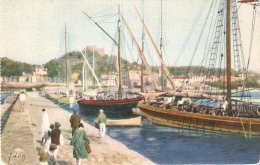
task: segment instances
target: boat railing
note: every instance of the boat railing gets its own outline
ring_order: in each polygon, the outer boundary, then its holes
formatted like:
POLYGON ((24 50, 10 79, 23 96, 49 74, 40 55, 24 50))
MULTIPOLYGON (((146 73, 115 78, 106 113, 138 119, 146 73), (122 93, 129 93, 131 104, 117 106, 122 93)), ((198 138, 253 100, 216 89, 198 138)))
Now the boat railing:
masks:
MULTIPOLYGON (((224 108, 220 107, 216 107, 205 105, 196 105, 193 103, 183 102, 185 103, 177 106, 178 110, 183 111, 195 113, 205 114, 212 115, 227 116, 227 112, 224 108)), ((260 116, 260 105, 256 104, 232 104, 232 116, 235 117, 254 117, 259 118, 260 116)))
POLYGON ((255 104, 251 104, 245 103, 247 104, 243 103, 245 104, 238 104, 232 105, 233 116, 242 117, 260 117, 260 105, 255 104))

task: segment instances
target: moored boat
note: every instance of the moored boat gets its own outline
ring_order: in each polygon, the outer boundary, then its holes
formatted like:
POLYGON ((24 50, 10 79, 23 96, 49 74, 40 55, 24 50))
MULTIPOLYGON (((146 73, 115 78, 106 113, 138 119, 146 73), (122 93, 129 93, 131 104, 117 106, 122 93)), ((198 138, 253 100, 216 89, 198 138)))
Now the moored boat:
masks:
MULTIPOLYGON (((137 116, 139 117, 135 117, 126 119, 107 119, 106 124, 106 126, 141 126, 141 116, 137 116)), ((95 123, 97 127, 97 122, 95 119, 95 123)))
POLYGON ((82 98, 77 100, 78 103, 81 109, 85 111, 85 113, 92 114, 96 114, 99 109, 102 108, 105 112, 106 114, 121 117, 127 115, 127 116, 132 115, 132 108, 137 106, 138 102, 143 99, 142 98, 142 97, 138 95, 134 96, 126 96, 125 92, 123 90, 122 80, 121 69, 121 61, 120 38, 121 40, 120 29, 121 29, 119 21, 117 26, 118 40, 116 41, 89 16, 86 13, 82 12, 92 21, 114 42, 118 49, 117 50, 117 64, 118 78, 115 78, 117 82, 117 89, 114 91, 107 90, 107 91, 98 93, 94 96, 90 98, 82 98), (102 96, 99 96, 100 93, 103 93, 102 96))
MULTIPOLYGON (((203 108, 204 111, 199 111, 199 110, 195 113, 191 111, 185 111, 180 110, 177 106, 161 107, 141 101, 138 105, 139 110, 140 109, 142 116, 146 117, 149 120, 157 124, 158 124, 180 128, 192 129, 197 130, 210 131, 230 133, 241 134, 247 136, 260 136, 260 118, 242 117, 224 116, 220 116, 220 114, 216 115, 215 111, 212 107, 211 109, 207 108, 203 108)), ((260 111, 260 107, 258 107, 259 112, 260 111)))
MULTIPOLYGON (((212 38, 213 45, 210 45, 210 51, 203 58, 204 61, 208 56, 208 66, 204 66, 208 77, 212 80, 213 75, 217 73, 218 77, 223 73, 223 81, 209 81, 206 83, 200 82, 195 91, 192 95, 185 94, 183 95, 177 95, 182 92, 183 92, 186 86, 192 83, 188 74, 189 68, 187 70, 187 78, 183 80, 183 85, 175 89, 175 92, 171 102, 166 102, 157 97, 152 95, 149 98, 149 94, 143 95, 146 99, 138 103, 138 108, 143 116, 154 123, 166 126, 188 129, 239 134, 246 136, 244 137, 259 136, 260 134, 260 105, 247 101, 243 98, 248 91, 246 87, 247 83, 246 76, 248 72, 248 66, 240 59, 243 53, 241 38, 239 38, 240 31, 237 10, 236 1, 227 0, 220 3, 219 8, 217 12, 218 16, 216 17, 217 27, 215 27, 216 32, 212 38), (236 73, 236 77, 232 79, 237 80, 232 85, 236 85, 237 89, 243 89, 239 91, 242 95, 236 96, 231 93, 231 71, 236 73), (234 56, 234 65, 231 64, 231 54, 234 56), (231 44, 233 47, 233 55, 231 52, 231 44), (205 95, 205 89, 209 92, 205 95), (231 42, 232 36, 233 38, 233 44, 231 42), (226 46, 221 47, 221 43, 226 46), (231 66, 234 66, 233 70, 231 70, 231 66), (203 91, 198 93, 199 89, 203 91), (232 30, 233 36, 230 35, 232 30), (238 75, 246 75, 239 77, 238 75), (221 97, 217 95, 222 94, 221 97), (149 99, 154 98, 152 101, 149 99)), ((257 6, 253 6, 254 10, 257 6)), ((143 20, 142 23, 145 27, 143 20)))

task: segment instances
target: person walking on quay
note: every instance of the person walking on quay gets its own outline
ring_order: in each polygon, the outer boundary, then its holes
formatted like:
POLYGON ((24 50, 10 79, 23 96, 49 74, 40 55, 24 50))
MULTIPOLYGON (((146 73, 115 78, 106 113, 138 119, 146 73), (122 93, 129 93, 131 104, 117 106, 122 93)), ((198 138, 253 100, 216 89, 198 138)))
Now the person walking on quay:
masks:
POLYGON ((77 164, 77 165, 81 165, 82 158, 83 159, 88 158, 88 152, 85 145, 86 142, 89 142, 86 132, 82 123, 80 123, 75 131, 70 144, 71 145, 74 147, 73 152, 73 158, 76 158, 77 164))
POLYGON ((50 129, 47 134, 48 135, 47 139, 44 144, 43 147, 44 151, 47 152, 48 152, 50 147, 51 141, 51 132, 53 128, 54 130, 54 126, 52 123, 50 126, 50 129))
POLYGON ((72 137, 74 133, 74 132, 77 128, 81 120, 80 116, 78 115, 76 110, 74 110, 74 112, 71 116, 70 120, 72 131, 72 137))
POLYGON ((53 155, 56 162, 57 160, 59 148, 59 146, 64 144, 64 140, 62 135, 61 134, 61 130, 59 129, 60 125, 60 123, 56 122, 54 124, 54 128, 51 132, 51 145, 54 145, 52 144, 56 145, 56 149, 54 150, 53 155))
POLYGON ((105 136, 106 128, 106 116, 103 111, 104 110, 100 109, 100 113, 97 120, 99 124, 99 128, 100 138, 103 138, 105 136))
POLYGON ((27 97, 27 93, 26 95, 25 90, 22 90, 19 96, 19 101, 21 105, 21 109, 20 112, 24 112, 24 108, 27 97))
POLYGON ((41 135, 42 135, 41 145, 43 146, 45 144, 48 137, 48 132, 50 128, 49 129, 50 123, 48 114, 44 108, 42 110, 43 115, 42 118, 42 131, 41 135))

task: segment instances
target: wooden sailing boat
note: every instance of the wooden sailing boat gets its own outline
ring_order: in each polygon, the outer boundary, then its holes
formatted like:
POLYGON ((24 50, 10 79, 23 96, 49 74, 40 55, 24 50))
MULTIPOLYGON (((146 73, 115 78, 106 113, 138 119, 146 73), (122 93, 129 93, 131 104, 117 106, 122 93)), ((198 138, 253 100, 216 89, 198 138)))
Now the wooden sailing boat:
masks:
MULTIPOLYGON (((227 109, 219 106, 217 107, 208 104, 206 105, 197 105, 191 102, 192 99, 197 100, 205 100, 217 103, 222 102, 217 97, 213 97, 202 93, 195 95, 187 93, 181 93, 177 90, 173 93, 175 96, 172 102, 165 102, 162 97, 153 97, 157 100, 148 100, 149 93, 143 96, 147 99, 139 102, 138 107, 142 115, 151 121, 157 124, 179 128, 183 129, 193 129, 198 130, 220 132, 240 134, 244 135, 245 137, 250 136, 260 136, 260 106, 256 104, 249 103, 241 100, 232 99, 231 90, 231 33, 231 23, 229 23, 231 19, 231 0, 227 0, 226 3, 227 13, 226 22, 229 22, 225 25, 227 26, 225 31, 226 35, 226 54, 227 58, 226 62, 227 69, 226 74, 227 84, 226 93, 227 109)), ((236 2, 234 1, 233 9, 235 10, 236 2)), ((141 18, 137 10, 140 20, 141 18)), ((222 100, 223 105, 225 100, 222 100)), ((145 26, 142 20, 141 20, 143 25, 145 26)), ((221 10, 218 12, 222 12, 222 8, 221 10)), ((235 29, 239 29, 238 27, 235 29)))
MULTIPOLYGON (((117 60, 118 64, 118 90, 119 91, 115 92, 114 97, 110 97, 109 99, 104 97, 101 98, 97 96, 92 99, 88 99, 86 98, 80 99, 77 101, 82 110, 83 110, 87 113, 92 114, 92 113, 96 114, 99 110, 100 108, 104 109, 107 116, 117 117, 121 117, 127 115, 132 115, 132 107, 136 107, 139 101, 142 100, 142 97, 138 95, 139 96, 129 97, 123 97, 122 83, 121 78, 121 71, 120 42, 120 18, 118 21, 118 40, 117 42, 103 29, 89 16, 85 13, 83 12, 84 14, 88 16, 88 18, 92 20, 108 37, 113 40, 113 42, 117 45, 118 49, 118 56, 117 60)), ((108 91, 108 92, 104 91, 105 94, 110 94, 112 93, 108 91)))

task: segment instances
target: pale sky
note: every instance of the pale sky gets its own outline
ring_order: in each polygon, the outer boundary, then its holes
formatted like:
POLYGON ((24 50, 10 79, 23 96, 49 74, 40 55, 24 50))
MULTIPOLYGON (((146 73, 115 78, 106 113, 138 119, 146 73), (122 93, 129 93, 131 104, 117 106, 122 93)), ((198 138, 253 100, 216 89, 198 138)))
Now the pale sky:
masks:
MULTIPOLYGON (((54 58, 57 58, 64 54, 64 28, 66 23, 68 42, 68 52, 73 51, 82 51, 86 45, 95 45, 98 47, 104 47, 107 54, 111 54, 113 42, 84 15, 82 11, 93 17, 112 37, 115 37, 116 29, 117 10, 116 5, 119 4, 122 12, 134 35, 141 46, 141 34, 142 26, 133 5, 135 5, 144 18, 146 25, 158 47, 160 38, 161 16, 161 0, 136 0, 132 1, 128 0, 113 1, 101 0, 1 0, 1 57, 7 57, 13 60, 34 64, 44 64, 54 58), (107 18, 95 17, 97 15, 101 15, 115 14, 112 22, 108 16, 107 18)), ((199 11, 205 0, 164 0, 162 16, 163 33, 164 57, 167 65, 174 65, 177 57, 182 48, 199 11)), ((241 33, 245 58, 247 62, 249 52, 253 7, 248 4, 242 4, 239 10, 241 33)), ((259 11, 260 7, 258 5, 256 15, 256 22, 251 54, 250 67, 251 70, 258 71, 260 63, 260 16, 259 11)), ((189 61, 197 43, 198 37, 201 29, 194 29, 195 34, 191 36, 190 40, 185 49, 178 65, 188 65, 189 61)), ((148 44, 146 49, 151 55, 145 55, 151 65, 159 65, 156 55, 146 34, 146 39, 148 44)), ((126 52, 127 59, 132 61, 139 60, 134 45, 128 38, 129 43, 126 47, 134 52, 126 52), (130 57, 130 54, 136 54, 130 57)), ((201 27, 207 12, 206 7, 210 5, 209 0, 205 6, 203 17, 197 25, 201 27)), ((202 48, 198 52, 203 52, 202 48)), ((201 61, 198 57, 196 60, 201 61)), ((201 42, 206 41, 202 39, 201 42)))

